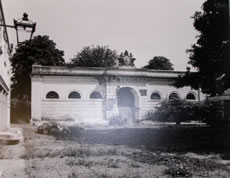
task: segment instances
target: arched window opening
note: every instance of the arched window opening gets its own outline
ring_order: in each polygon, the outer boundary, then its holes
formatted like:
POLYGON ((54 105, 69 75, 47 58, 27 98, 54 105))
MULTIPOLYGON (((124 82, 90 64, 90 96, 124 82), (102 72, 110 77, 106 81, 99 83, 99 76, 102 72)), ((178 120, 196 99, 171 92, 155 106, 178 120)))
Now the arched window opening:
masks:
POLYGON ((47 93, 46 98, 49 99, 59 99, 59 95, 55 92, 53 91, 51 91, 47 93))
POLYGON ((179 97, 177 93, 172 93, 169 95, 169 99, 179 99, 179 97))
POLYGON ((160 100, 161 98, 160 94, 156 92, 152 93, 150 98, 153 100, 160 100))
POLYGON ((92 94, 91 92, 90 99, 102 99, 102 95, 98 92, 93 92, 92 94))
POLYGON ((193 93, 189 93, 188 95, 187 93, 186 99, 189 100, 196 100, 196 98, 194 94, 193 93))
POLYGON ((78 92, 74 91, 72 92, 68 95, 69 100, 70 99, 80 99, 81 97, 81 96, 78 92))

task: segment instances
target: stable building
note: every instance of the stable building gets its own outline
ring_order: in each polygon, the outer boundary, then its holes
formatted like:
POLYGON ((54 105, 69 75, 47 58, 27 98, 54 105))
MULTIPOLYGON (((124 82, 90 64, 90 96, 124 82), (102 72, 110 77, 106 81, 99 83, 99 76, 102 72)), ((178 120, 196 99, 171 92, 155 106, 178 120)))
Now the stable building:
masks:
POLYGON ((33 65, 31 79, 32 77, 32 100, 31 104, 32 110, 32 121, 72 121, 78 123, 105 123, 112 118, 119 116, 131 123, 144 119, 146 115, 150 111, 154 111, 155 106, 161 102, 173 98, 185 99, 194 102, 199 100, 203 100, 205 96, 188 87, 178 89, 173 87, 172 84, 177 76, 183 74, 183 72, 173 71, 168 71, 152 70, 122 67, 118 68, 90 68, 46 66, 33 65))

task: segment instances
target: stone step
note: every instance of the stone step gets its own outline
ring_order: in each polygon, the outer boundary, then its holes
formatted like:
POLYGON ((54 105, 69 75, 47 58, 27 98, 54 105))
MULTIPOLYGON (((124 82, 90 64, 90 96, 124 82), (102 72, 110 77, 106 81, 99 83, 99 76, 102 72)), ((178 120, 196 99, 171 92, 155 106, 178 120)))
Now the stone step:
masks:
POLYGON ((23 141, 24 137, 23 139, 23 132, 21 128, 11 128, 3 132, 0 132, 0 143, 5 144, 16 144, 22 141, 23 141))

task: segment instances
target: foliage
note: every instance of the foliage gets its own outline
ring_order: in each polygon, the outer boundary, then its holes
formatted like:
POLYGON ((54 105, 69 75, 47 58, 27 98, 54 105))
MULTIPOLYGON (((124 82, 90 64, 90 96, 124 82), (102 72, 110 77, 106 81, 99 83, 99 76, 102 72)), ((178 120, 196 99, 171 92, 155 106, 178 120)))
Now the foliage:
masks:
POLYGON ((149 64, 143 67, 147 69, 163 70, 174 70, 173 66, 172 68, 173 64, 170 61, 170 60, 165 57, 161 56, 156 56, 147 63, 149 64))
POLYGON ((44 123, 37 128, 37 133, 41 134, 45 134, 52 135, 58 138, 70 138, 72 136, 71 129, 67 127, 65 127, 57 123, 53 123, 55 122, 51 123, 44 123))
POLYGON ((12 97, 14 98, 25 99, 25 98, 30 101, 30 99, 31 93, 30 95, 31 87, 31 81, 30 77, 32 70, 32 65, 35 64, 43 65, 48 66, 53 66, 64 65, 64 57, 63 59, 64 52, 56 48, 56 44, 51 40, 50 40, 48 36, 36 36, 30 41, 28 40, 21 43, 17 46, 16 51, 11 59, 12 70, 13 74, 12 81, 13 82, 12 87, 12 97))
POLYGON ((172 100, 164 101, 157 106, 155 112, 150 112, 146 117, 146 119, 151 120, 163 122, 175 122, 180 125, 180 122, 189 121, 200 121, 205 122, 209 124, 216 122, 219 117, 219 103, 206 100, 203 102, 190 102, 185 100, 175 99, 170 99, 172 100))
POLYGON ((228 0, 207 0, 202 7, 202 12, 196 12, 194 16, 193 15, 195 29, 199 32, 198 38, 196 44, 192 45, 191 49, 187 50, 190 55, 190 59, 189 63, 197 70, 196 74, 188 72, 183 76, 180 76, 175 86, 180 87, 189 85, 193 88, 201 87, 202 92, 209 94, 213 96, 217 94, 222 94, 224 90, 230 87, 230 60, 229 62, 230 54, 229 29, 229 7, 228 0), (224 76, 221 82, 220 80, 220 76, 224 76))
POLYGON ((24 120, 27 120, 27 117, 30 117, 30 103, 29 105, 26 103, 30 102, 31 96, 31 80, 30 76, 32 71, 32 64, 38 64, 47 66, 51 66, 64 65, 64 57, 63 59, 64 52, 56 48, 56 44, 51 40, 50 40, 48 36, 35 36, 32 40, 28 40, 23 42, 18 45, 14 54, 11 59, 12 70, 13 74, 12 79, 12 90, 11 97, 14 99, 18 99, 22 103, 16 102, 20 105, 14 105, 11 110, 11 116, 12 116, 11 120, 17 120, 17 115, 19 111, 24 112, 24 120))
POLYGON ((180 122, 190 120, 190 119, 192 112, 192 103, 185 100, 176 99, 172 99, 167 101, 166 100, 161 103, 160 106, 157 106, 156 109, 154 116, 157 120, 165 122, 175 122, 178 124, 180 124, 180 122))
POLYGON ((187 68, 187 70, 185 74, 183 75, 179 75, 175 82, 174 81, 173 86, 178 87, 176 88, 180 88, 182 87, 191 85, 193 89, 194 89, 198 90, 200 86, 199 84, 200 82, 199 74, 196 72, 190 72, 190 68, 187 68))
POLYGON ((119 62, 119 66, 129 66, 133 67, 135 66, 134 61, 137 59, 133 57, 132 53, 129 53, 126 49, 125 52, 120 54, 119 59, 118 57, 119 62))
POLYGON ((193 117, 191 118, 196 118, 196 119, 204 122, 208 122, 208 121, 216 119, 217 112, 216 105, 215 103, 208 100, 206 100, 203 102, 194 104, 192 108, 192 115, 193 117))
POLYGON ((118 65, 118 56, 116 51, 114 50, 109 49, 108 46, 95 46, 97 47, 91 46, 87 46, 89 47, 84 47, 71 61, 72 66, 83 67, 113 67, 118 65))
POLYGON ((47 122, 49 123, 44 123, 41 125, 37 127, 37 133, 42 134, 50 135, 54 136, 59 139, 64 139, 69 138, 69 139, 73 137, 81 137, 84 131, 84 128, 74 125, 76 126, 65 126, 58 123, 52 122, 47 122))

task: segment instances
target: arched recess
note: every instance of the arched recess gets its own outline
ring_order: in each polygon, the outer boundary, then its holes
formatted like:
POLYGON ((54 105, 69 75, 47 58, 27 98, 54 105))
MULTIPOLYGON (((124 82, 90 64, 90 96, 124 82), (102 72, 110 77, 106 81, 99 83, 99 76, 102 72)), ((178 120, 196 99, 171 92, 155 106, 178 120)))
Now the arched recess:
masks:
POLYGON ((92 99, 102 99, 102 94, 99 92, 95 91, 91 93, 89 98, 92 99))
POLYGON ((161 100, 162 98, 160 92, 156 91, 152 92, 152 93, 150 97, 151 100, 161 100))
POLYGON ((69 99, 81 99, 81 94, 80 93, 76 91, 73 91, 69 93, 68 98, 69 99))
POLYGON ((189 92, 186 96, 186 100, 196 100, 196 94, 192 92, 189 92))
POLYGON ((46 94, 46 99, 59 99, 59 97, 58 93, 54 91, 51 91, 46 94))
POLYGON ((132 123, 137 121, 139 117, 139 97, 137 93, 133 88, 127 87, 122 87, 124 88, 120 88, 117 92, 117 105, 119 113, 120 116, 129 123, 132 123))
POLYGON ((180 99, 181 98, 178 92, 171 92, 169 95, 168 99, 170 100, 171 99, 180 99))

